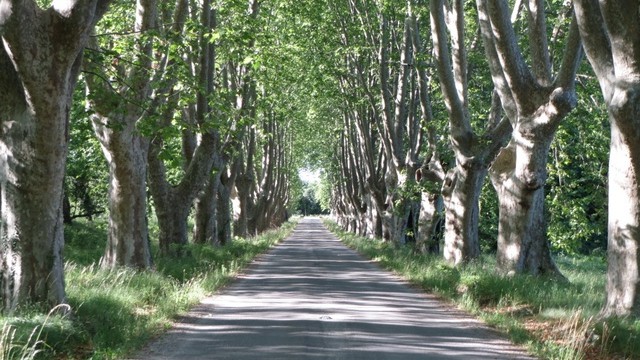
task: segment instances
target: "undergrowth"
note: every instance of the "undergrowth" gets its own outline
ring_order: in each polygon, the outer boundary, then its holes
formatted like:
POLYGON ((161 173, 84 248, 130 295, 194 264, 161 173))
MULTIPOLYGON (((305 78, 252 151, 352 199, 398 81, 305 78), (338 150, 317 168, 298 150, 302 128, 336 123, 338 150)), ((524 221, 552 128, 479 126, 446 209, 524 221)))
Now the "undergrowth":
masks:
POLYGON ((599 319, 599 312, 604 303, 606 263, 603 257, 557 258, 558 266, 569 281, 560 281, 556 278, 549 278, 520 275, 508 277, 497 274, 494 256, 485 255, 472 263, 459 267, 451 267, 439 256, 416 253, 410 246, 399 247, 392 243, 360 237, 339 229, 335 223, 327 221, 326 225, 346 244, 388 269, 392 270, 423 290, 433 293, 480 317, 488 324, 504 332, 516 343, 526 346, 531 353, 543 359, 565 360, 612 359, 640 359, 640 319, 599 319))
POLYGON ((139 271, 123 268, 108 271, 96 265, 104 250, 106 238, 105 225, 99 222, 91 223, 79 222, 66 228, 67 243, 65 253, 67 261, 65 268, 67 298, 71 310, 61 315, 48 316, 37 309, 21 309, 11 317, 0 316, 0 360, 31 359, 121 359, 140 347, 151 338, 167 329, 173 319, 228 282, 257 255, 262 253, 281 240, 293 229, 295 223, 287 223, 279 229, 270 231, 251 239, 234 239, 230 244, 220 247, 213 247, 206 245, 188 245, 186 251, 190 256, 154 259, 156 269, 149 271, 139 271))

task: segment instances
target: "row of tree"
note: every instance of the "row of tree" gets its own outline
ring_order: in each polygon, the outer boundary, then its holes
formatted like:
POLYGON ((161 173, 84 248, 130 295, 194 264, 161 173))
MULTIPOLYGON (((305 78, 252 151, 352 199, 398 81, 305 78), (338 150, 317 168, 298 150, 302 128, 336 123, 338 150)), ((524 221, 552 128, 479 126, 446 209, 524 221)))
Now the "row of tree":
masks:
POLYGON ((281 50, 283 17, 278 14, 280 4, 263 4, 261 0, 197 1, 179 0, 172 2, 149 0, 128 1, 84 0, 76 1, 0 1, 0 34, 4 43, 0 51, 0 110, 2 159, 0 163, 1 214, 0 261, 0 297, 3 311, 12 311, 23 304, 38 303, 50 306, 65 302, 63 244, 63 213, 69 222, 79 204, 92 216, 102 201, 108 204, 108 237, 101 265, 107 268, 125 266, 143 270, 153 266, 148 220, 150 213, 157 217, 160 254, 168 256, 185 255, 181 246, 189 242, 224 246, 235 236, 248 237, 280 224, 288 218, 288 206, 291 200, 290 179, 296 177, 292 125, 296 120, 294 92, 296 81, 279 76, 278 63, 291 56, 291 51, 281 50), (63 193, 66 167, 70 170, 63 193), (189 217, 196 226, 190 232, 189 217))
MULTIPOLYGON (((562 276, 551 257, 545 190, 549 183, 548 161, 558 154, 549 154, 556 133, 577 104, 576 81, 584 51, 600 87, 611 125, 611 142, 608 176, 608 263, 606 315, 640 314, 638 290, 640 204, 639 161, 638 70, 636 48, 640 47, 637 16, 620 3, 584 0, 567 3, 523 1, 479 0, 475 2, 432 0, 428 7, 418 2, 351 1, 332 5, 327 16, 333 39, 340 47, 331 54, 336 66, 327 72, 333 80, 340 106, 332 111, 341 130, 333 142, 335 156, 327 167, 333 188, 333 213, 344 228, 363 235, 381 237, 401 244, 411 241, 424 252, 440 252, 455 266, 477 258, 482 250, 479 235, 479 205, 485 179, 489 176, 498 200, 497 263, 501 273, 562 276), (447 113, 447 123, 444 127, 437 116, 447 113), (439 250, 439 233, 443 232, 444 248, 439 250), (431 86, 431 75, 440 86, 431 86)), ((597 121, 587 115, 580 122, 597 121)))
MULTIPOLYGON (((109 215, 109 232, 103 267, 128 266, 142 269, 152 266, 148 225, 149 213, 158 218, 160 251, 176 256, 187 241, 219 244, 275 226, 286 218, 288 205, 305 194, 294 170, 302 161, 325 168, 325 183, 332 187, 331 208, 343 226, 362 235, 383 237, 399 243, 413 242, 423 251, 440 251, 455 265, 474 259, 487 244, 497 250, 499 268, 505 273, 559 274, 550 254, 551 246, 564 251, 597 247, 608 230, 609 265, 606 315, 638 314, 638 179, 637 68, 635 51, 639 35, 636 13, 617 3, 577 0, 571 5, 559 2, 483 0, 463 1, 350 0, 342 2, 319 0, 213 0, 161 2, 152 0, 0 1, 0 123, 0 204, 0 298, 5 311, 33 301, 53 305, 64 301, 63 250, 63 220, 106 211, 109 215), (608 127, 598 110, 607 109, 611 126, 609 169, 604 168, 608 127), (188 218, 196 225, 189 240, 188 218), (609 176, 607 215, 605 180, 609 176), (484 184, 488 175, 496 192, 484 184), (581 62, 583 50, 591 65, 581 62)), ((326 187, 318 198, 327 206, 326 187)))

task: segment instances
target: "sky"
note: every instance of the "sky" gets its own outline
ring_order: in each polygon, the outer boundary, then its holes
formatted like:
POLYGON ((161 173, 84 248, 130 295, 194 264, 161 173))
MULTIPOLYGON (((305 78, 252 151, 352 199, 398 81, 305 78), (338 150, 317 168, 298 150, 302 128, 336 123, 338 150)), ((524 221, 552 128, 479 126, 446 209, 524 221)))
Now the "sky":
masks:
POLYGON ((315 183, 319 182, 320 170, 310 170, 308 169, 304 168, 299 170, 299 176, 302 181, 308 183, 315 183))

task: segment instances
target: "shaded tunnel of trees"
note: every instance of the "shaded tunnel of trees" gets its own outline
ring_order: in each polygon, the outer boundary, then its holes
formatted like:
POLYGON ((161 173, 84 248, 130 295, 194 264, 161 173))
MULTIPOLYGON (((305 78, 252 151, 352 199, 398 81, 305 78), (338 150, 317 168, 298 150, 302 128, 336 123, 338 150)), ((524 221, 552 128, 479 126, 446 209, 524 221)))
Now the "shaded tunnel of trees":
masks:
POLYGON ((584 254, 607 251, 608 268, 605 315, 620 316, 639 314, 638 280, 640 227, 640 116, 638 112, 640 21, 620 3, 585 0, 566 2, 479 0, 386 1, 256 0, 153 1, 83 0, 74 2, 44 1, 0 1, 0 124, 0 187, 1 191, 0 296, 4 312, 35 301, 50 306, 65 302, 63 224, 82 218, 107 217, 108 231, 101 267, 147 269, 154 266, 149 242, 157 242, 163 256, 181 256, 180 245, 196 243, 224 246, 236 236, 248 237, 280 225, 291 216, 330 213, 335 221, 351 232, 442 255, 452 266, 460 266, 488 252, 496 255, 498 273, 561 277, 552 253, 584 254), (317 183, 303 183, 297 172, 303 168, 322 169, 317 183), (150 217, 158 224, 157 239, 149 234, 150 217))

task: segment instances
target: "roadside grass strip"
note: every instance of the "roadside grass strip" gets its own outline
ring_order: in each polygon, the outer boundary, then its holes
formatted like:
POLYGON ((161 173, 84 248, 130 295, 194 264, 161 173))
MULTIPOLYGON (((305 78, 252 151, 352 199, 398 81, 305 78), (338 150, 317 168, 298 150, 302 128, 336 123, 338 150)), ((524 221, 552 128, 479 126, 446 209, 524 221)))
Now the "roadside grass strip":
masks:
POLYGON ((360 237, 342 230, 333 222, 326 220, 324 224, 347 245, 385 268, 394 272, 425 291, 432 293, 481 318, 484 322, 506 334, 513 342, 523 345, 534 355, 543 359, 564 360, 611 359, 640 359, 640 318, 612 319, 601 320, 599 313, 604 304, 606 263, 605 258, 594 256, 574 257, 559 256, 556 260, 562 272, 569 281, 560 281, 556 278, 536 277, 527 275, 503 276, 495 272, 496 264, 494 256, 486 254, 479 259, 460 267, 451 267, 438 255, 417 253, 410 245, 398 246, 390 242, 360 237))
POLYGON ((39 309, 21 309, 12 316, 0 316, 0 360, 59 359, 121 359, 170 327, 173 319, 182 314, 231 280, 258 255, 264 252, 287 236, 295 226, 295 221, 286 223, 279 229, 268 231, 254 238, 244 239, 236 238, 228 245, 217 247, 206 245, 188 245, 185 252, 187 256, 155 259, 155 270, 139 271, 127 268, 103 269, 98 265, 99 257, 104 249, 105 227, 80 223, 71 227, 67 233, 69 250, 65 270, 69 311, 55 311, 48 315, 39 309))

